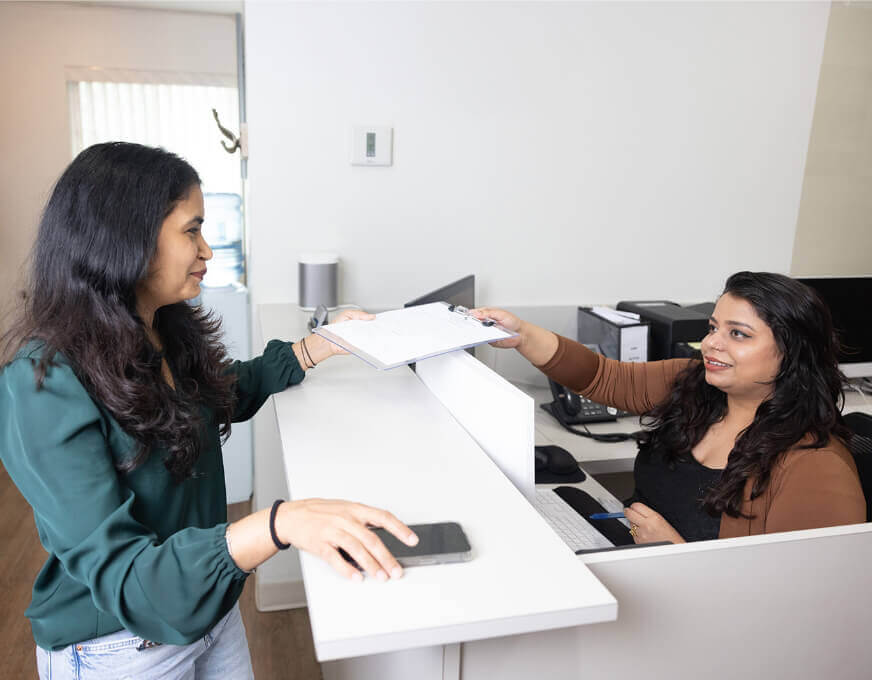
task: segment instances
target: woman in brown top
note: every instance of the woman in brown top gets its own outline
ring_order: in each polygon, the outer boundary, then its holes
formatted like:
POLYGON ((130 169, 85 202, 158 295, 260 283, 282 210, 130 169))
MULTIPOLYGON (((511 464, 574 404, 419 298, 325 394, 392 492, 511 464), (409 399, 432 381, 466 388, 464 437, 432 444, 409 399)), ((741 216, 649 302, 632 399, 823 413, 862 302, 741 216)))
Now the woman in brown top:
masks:
POLYGON ((528 323, 501 309, 475 309, 476 316, 492 318, 520 335, 495 345, 514 348, 551 378, 597 402, 645 416, 646 429, 635 464, 636 500, 625 510, 636 543, 731 537, 864 522, 866 506, 853 458, 844 443, 849 435, 840 415, 843 379, 837 364, 837 344, 829 311, 813 291, 794 280, 778 274, 741 272, 730 277, 710 319, 709 332, 702 341, 703 361, 682 359, 642 363, 622 363, 599 356, 578 343, 528 323))

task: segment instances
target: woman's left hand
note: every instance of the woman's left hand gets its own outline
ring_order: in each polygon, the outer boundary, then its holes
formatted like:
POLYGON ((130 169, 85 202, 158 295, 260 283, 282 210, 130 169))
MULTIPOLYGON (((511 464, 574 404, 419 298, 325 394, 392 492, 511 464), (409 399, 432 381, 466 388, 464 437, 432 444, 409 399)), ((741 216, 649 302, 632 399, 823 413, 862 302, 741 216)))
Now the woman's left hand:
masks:
POLYGON ((344 309, 335 318, 330 321, 330 323, 337 323, 352 320, 371 320, 375 319, 375 315, 362 310, 350 309, 344 309))
POLYGON ((636 544, 640 544, 667 541, 673 543, 684 543, 685 541, 677 531, 658 513, 644 504, 637 502, 624 509, 625 516, 630 523, 632 535, 636 544))
MULTIPOLYGON (((347 309, 340 312, 335 318, 330 321, 330 324, 354 320, 371 320, 375 319, 375 315, 361 310, 351 309, 347 309)), ((331 351, 331 354, 348 354, 348 352, 338 345, 325 340, 331 351)))
MULTIPOLYGON (((305 338, 305 345, 308 354, 304 356, 299 342, 293 346, 301 367, 310 368, 309 358, 317 365, 331 356, 341 354, 349 354, 346 350, 317 334, 313 333, 305 338)), ((375 320, 375 315, 359 310, 348 309, 339 313, 330 323, 354 320, 375 320)))

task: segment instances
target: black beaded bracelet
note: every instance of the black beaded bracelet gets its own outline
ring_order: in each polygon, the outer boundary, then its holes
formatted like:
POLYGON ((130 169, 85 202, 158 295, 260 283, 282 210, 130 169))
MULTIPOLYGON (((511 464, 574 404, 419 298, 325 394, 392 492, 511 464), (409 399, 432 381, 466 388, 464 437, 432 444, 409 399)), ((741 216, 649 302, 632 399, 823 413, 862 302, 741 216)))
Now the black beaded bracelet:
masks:
POLYGON ((280 550, 285 550, 291 547, 289 543, 282 543, 277 536, 275 525, 275 519, 279 506, 285 501, 282 499, 277 499, 273 504, 270 512, 269 527, 272 540, 276 547, 280 550))

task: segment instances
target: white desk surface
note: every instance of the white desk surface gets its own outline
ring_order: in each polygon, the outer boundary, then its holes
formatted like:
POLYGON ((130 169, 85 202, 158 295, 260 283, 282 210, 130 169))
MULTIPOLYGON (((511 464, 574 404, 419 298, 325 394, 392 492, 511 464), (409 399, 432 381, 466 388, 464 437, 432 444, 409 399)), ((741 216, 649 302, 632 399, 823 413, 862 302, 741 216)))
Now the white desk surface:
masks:
MULTIPOLYGON (((361 585, 342 579, 319 559, 302 553, 301 560, 316 653, 320 661, 616 620, 618 604, 609 592, 573 554, 414 374, 404 368, 378 372, 354 357, 335 357, 314 369, 302 384, 274 397, 290 494, 295 500, 310 497, 345 498, 389 509, 408 524, 449 520, 461 522, 473 547, 473 559, 466 563, 407 569, 403 579, 382 583, 367 579, 361 585)), ((269 305, 259 308, 264 338, 295 338, 299 312, 291 305, 269 305)))

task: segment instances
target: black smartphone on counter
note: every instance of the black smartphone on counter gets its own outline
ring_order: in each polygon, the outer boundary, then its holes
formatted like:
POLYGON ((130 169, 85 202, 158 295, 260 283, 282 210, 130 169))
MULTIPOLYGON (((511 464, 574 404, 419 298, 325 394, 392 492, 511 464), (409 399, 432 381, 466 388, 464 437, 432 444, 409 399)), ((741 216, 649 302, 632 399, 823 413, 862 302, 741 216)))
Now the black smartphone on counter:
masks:
MULTIPOLYGON (((467 561, 471 559, 471 546, 461 526, 455 522, 440 522, 427 524, 409 525, 420 541, 414 546, 409 546, 399 540, 386 530, 381 528, 371 528, 403 567, 430 565, 467 561)), ((361 568, 346 551, 340 548, 339 551, 343 558, 357 568, 361 568)))
POLYGON ((450 563, 467 561, 471 559, 471 546, 461 526, 455 522, 441 522, 428 524, 409 525, 420 541, 414 546, 409 546, 400 541, 386 530, 379 528, 372 529, 401 565, 406 567, 450 563))

